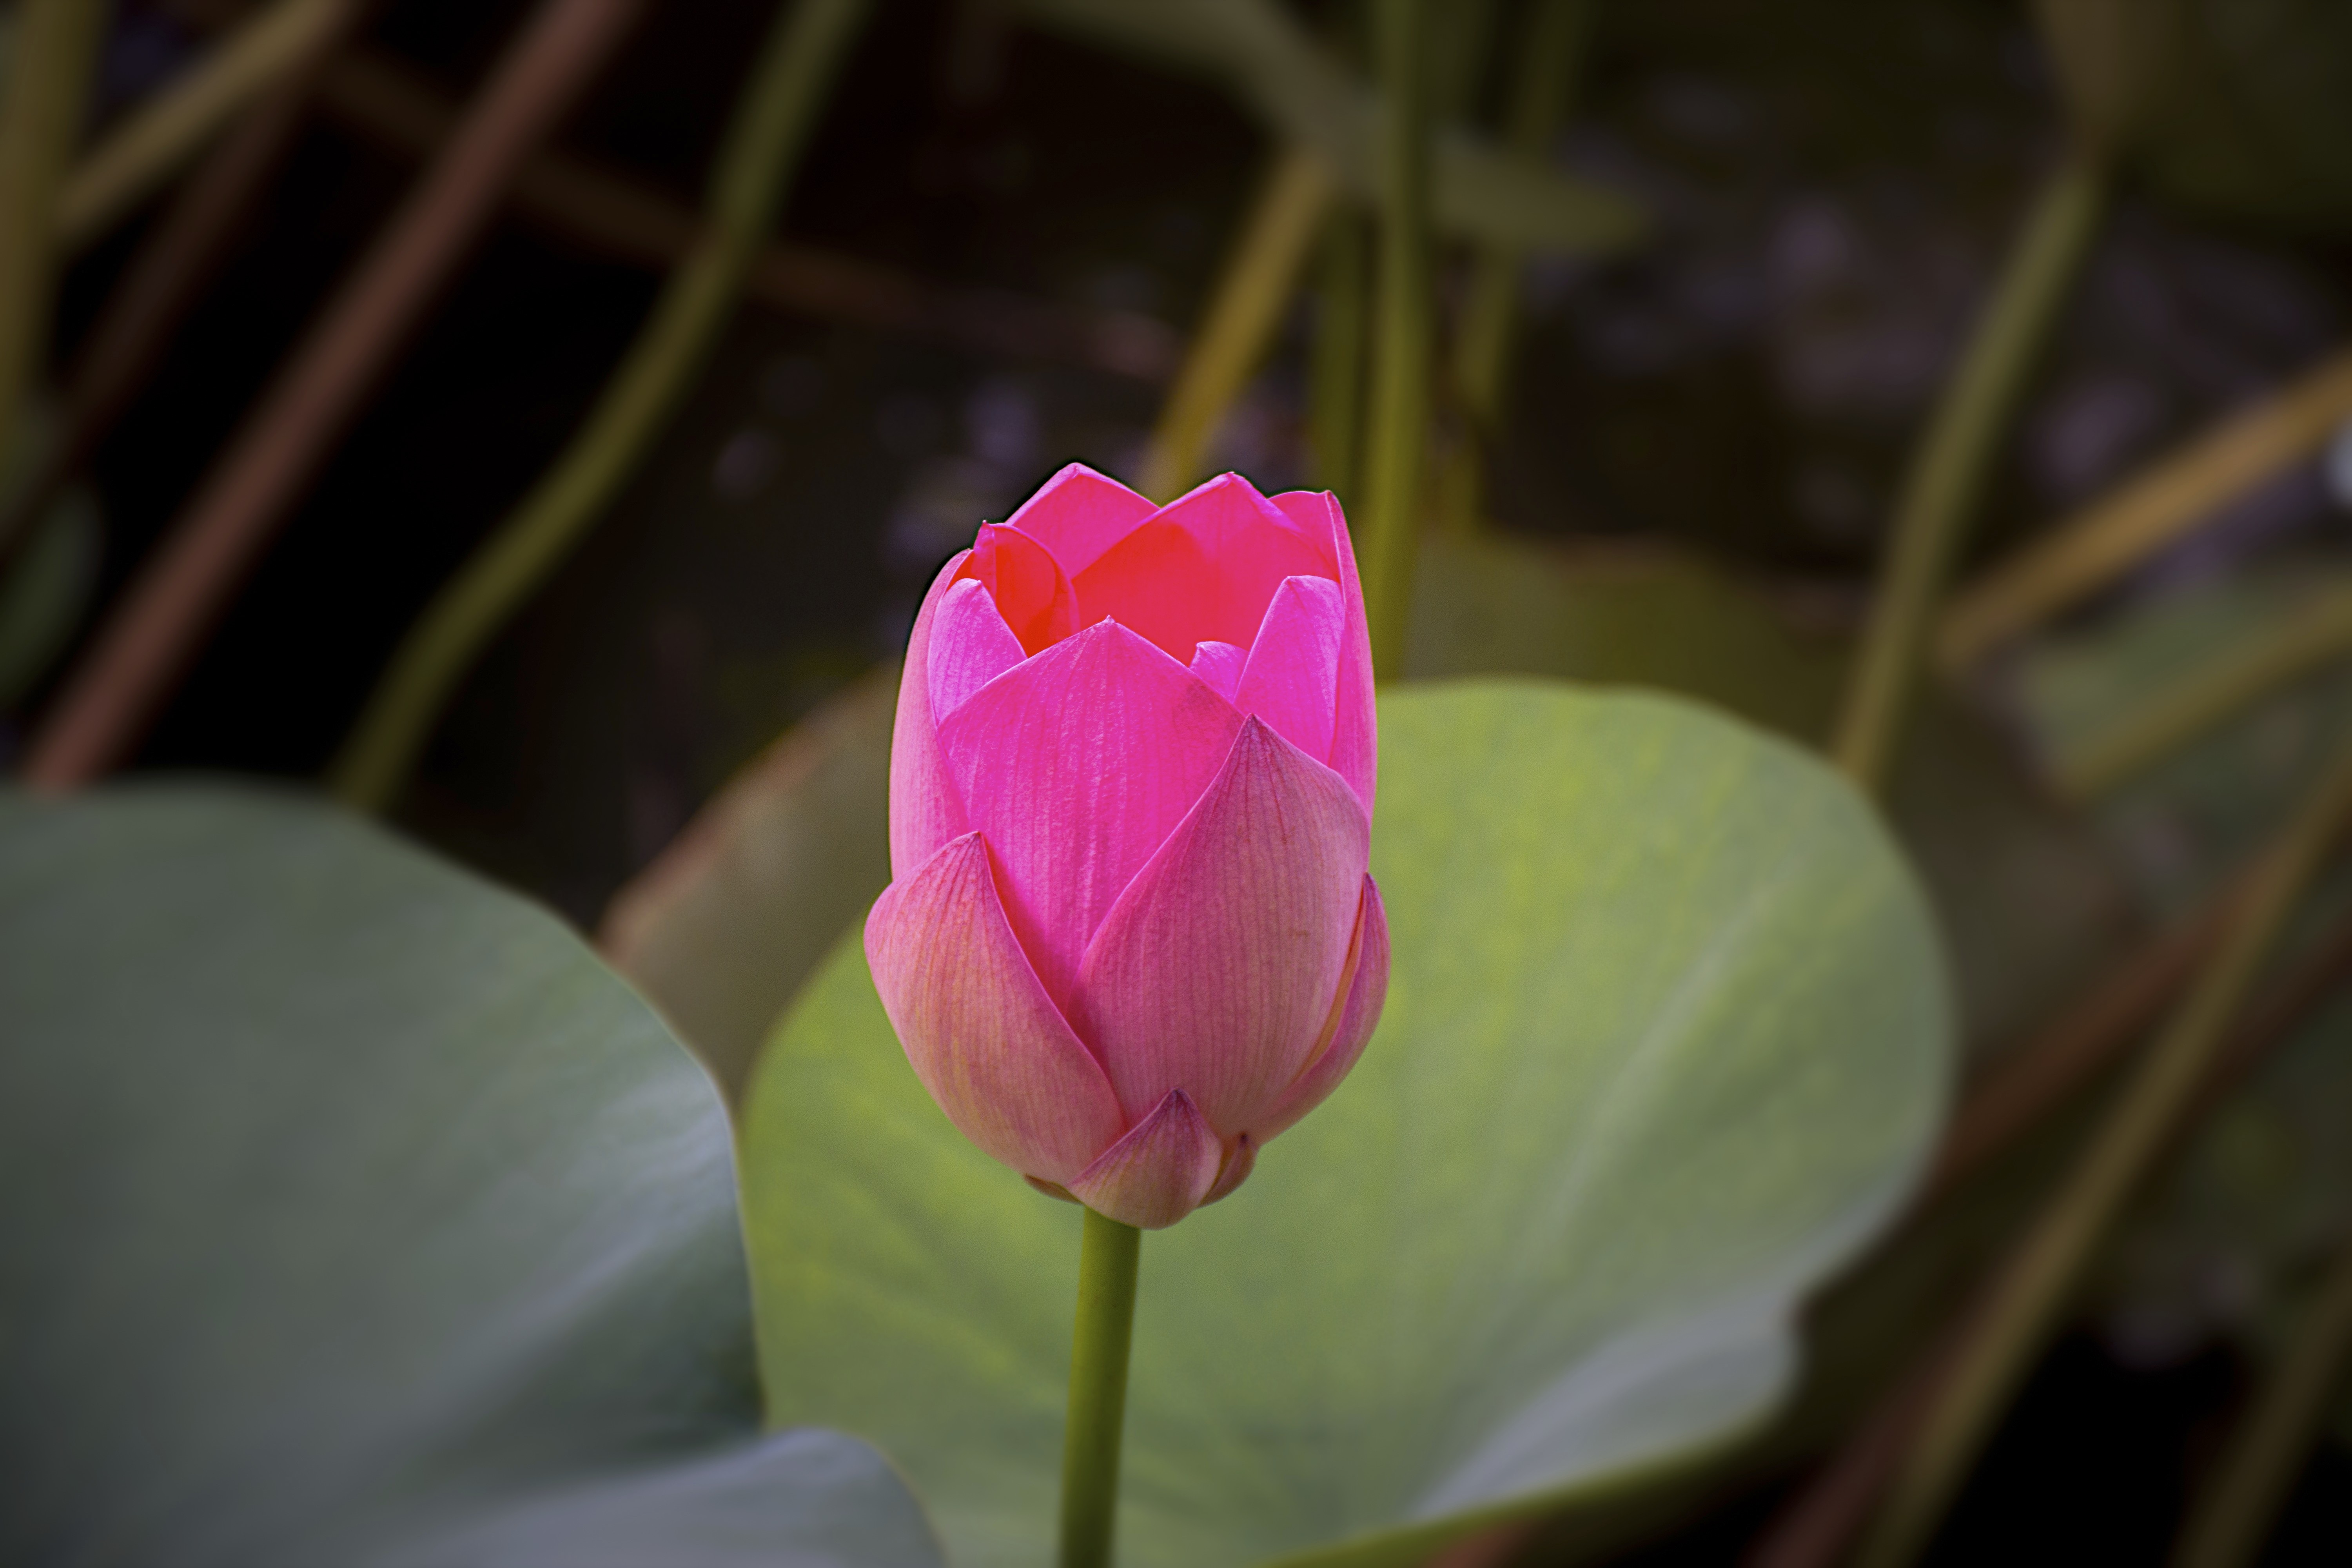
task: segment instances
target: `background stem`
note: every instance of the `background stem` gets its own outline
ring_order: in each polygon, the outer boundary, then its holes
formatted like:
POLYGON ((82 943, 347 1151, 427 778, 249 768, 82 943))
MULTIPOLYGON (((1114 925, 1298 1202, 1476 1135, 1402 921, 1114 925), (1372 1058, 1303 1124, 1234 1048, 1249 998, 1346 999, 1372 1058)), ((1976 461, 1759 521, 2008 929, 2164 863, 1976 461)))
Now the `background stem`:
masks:
POLYGON ((1428 196, 1423 0, 1376 0, 1375 41, 1384 99, 1381 149, 1381 200, 1373 393, 1363 471, 1366 492, 1365 590, 1375 670, 1387 679, 1402 674, 1420 531, 1423 453, 1427 430, 1432 335, 1427 237, 1428 196))
POLYGON ((31 386, 40 373, 57 267, 56 215, 68 161, 79 137, 91 77, 110 6, 102 0, 25 0, 17 7, 5 79, 0 80, 0 475, 5 475, 15 454, 17 428, 31 386))
POLYGON ((585 423, 550 471, 438 595, 404 640, 330 772, 332 793, 359 810, 382 811, 394 800, 450 689, 488 641, 566 555, 611 500, 665 424, 737 301, 835 72, 867 10, 866 0, 802 0, 779 16, 719 160, 712 187, 710 224, 687 261, 672 275, 653 313, 585 423))
POLYGON ((1141 1231, 1087 1210, 1085 1215, 1064 1454, 1060 1568, 1108 1568, 1112 1562, 1124 1410, 1141 1231))
POLYGON ((2257 864, 2230 931, 2189 996, 2147 1054, 2073 1169, 2005 1262, 1925 1416, 1920 1432, 1860 1558, 1865 1568, 1902 1568, 1924 1548, 2065 1307, 2099 1239, 2196 1103, 2228 1038, 2228 1027, 2291 910, 2352 812, 2352 743, 2333 760, 2294 818, 2257 864))
POLYGON ((2097 227, 2109 185, 2104 162, 2080 151, 2065 158, 2047 181, 1938 405, 1905 482, 1866 629, 1832 747, 1833 760, 1864 790, 1875 795, 1884 784, 1935 610, 1965 522, 1976 509, 2000 440, 2038 354, 2097 227))

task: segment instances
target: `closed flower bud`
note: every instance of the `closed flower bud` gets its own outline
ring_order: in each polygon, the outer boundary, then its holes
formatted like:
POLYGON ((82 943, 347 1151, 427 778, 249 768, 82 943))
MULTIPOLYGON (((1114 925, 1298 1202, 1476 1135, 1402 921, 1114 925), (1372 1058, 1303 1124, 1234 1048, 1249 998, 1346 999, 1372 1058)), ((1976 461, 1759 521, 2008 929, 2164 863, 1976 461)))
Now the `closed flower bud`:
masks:
POLYGON ((944 1113, 981 1149, 1043 1187, 1129 1225, 1161 1228, 1240 1185, 1261 1146, 1326 1099, 1360 1056, 1381 1008, 1389 963, 1384 917, 1366 866, 1377 757, 1372 679, 1363 602, 1345 521, 1333 497, 1299 491, 1269 499, 1229 474, 1161 508, 1075 464, 943 569, 922 605, 908 651, 894 732, 889 799, 893 880, 867 918, 865 944, 880 997, 914 1068, 944 1113))

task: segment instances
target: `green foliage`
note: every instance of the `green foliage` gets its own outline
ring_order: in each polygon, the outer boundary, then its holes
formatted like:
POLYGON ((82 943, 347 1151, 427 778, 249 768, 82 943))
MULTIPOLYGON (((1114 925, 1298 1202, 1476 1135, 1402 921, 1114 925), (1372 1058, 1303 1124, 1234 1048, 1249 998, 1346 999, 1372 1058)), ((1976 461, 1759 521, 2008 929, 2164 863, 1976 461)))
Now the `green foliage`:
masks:
POLYGON ((58 805, 0 798, 0 1557, 13 1563, 747 1564, 779 1561, 921 1568, 938 1560, 919 1511, 877 1456, 835 1433, 760 1434, 726 1118, 706 1081, 645 1007, 551 917, 335 814, 229 790, 171 790, 58 805))
MULTIPOLYGON (((1269 1149, 1238 1194, 1147 1243, 1129 1407, 1122 1553, 1129 1563, 1407 1563, 1470 1520, 1596 1497, 1754 1424, 1790 1382, 1794 1301, 1872 1232, 1899 1198, 1933 1136, 1944 1093, 1948 1026, 1941 963, 1921 899, 1872 813, 1839 782, 1792 748, 1679 702, 1492 681, 1419 689, 1386 698, 1374 857, 1396 948, 1389 1009, 1361 1066, 1329 1103, 1269 1149)), ((907 1068, 851 938, 783 1020, 753 1080, 743 1131, 745 1196, 772 1420, 839 1425, 878 1442, 907 1468, 964 1565, 1042 1562, 1051 1526, 1079 1214, 1039 1196, 956 1134, 907 1068)))

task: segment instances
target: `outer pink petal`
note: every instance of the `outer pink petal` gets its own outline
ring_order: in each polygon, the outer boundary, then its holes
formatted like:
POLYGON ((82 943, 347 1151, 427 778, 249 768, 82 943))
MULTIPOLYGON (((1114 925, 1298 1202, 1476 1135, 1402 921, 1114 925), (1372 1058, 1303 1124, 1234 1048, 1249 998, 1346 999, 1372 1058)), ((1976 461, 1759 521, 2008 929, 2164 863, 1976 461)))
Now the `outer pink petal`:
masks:
POLYGON ((1335 694, 1341 644, 1347 628, 1343 593, 1332 580, 1316 576, 1294 576, 1284 581, 1267 609, 1234 700, 1244 714, 1256 714, 1316 761, 1328 763, 1336 705, 1335 694))
POLYGON ((1140 523, 1076 578, 1082 621, 1114 617, 1182 661, 1199 641, 1216 640, 1249 646, 1281 581, 1291 575, 1328 575, 1337 569, 1326 541, 1302 528, 1236 475, 1211 480, 1140 523))
POLYGON ((1326 1043, 1254 1133, 1261 1143, 1295 1124, 1325 1100, 1353 1068, 1373 1033, 1385 999, 1390 963, 1390 949, 1384 911, 1376 885, 1368 874, 1364 880, 1363 903, 1346 988, 1335 1000, 1326 1043))
POLYGON ((1052 998, 1066 1000, 1089 939, 1120 894, 1215 778, 1242 721, 1230 705, 1180 665, 1121 626, 1107 622, 1087 628, 987 684, 940 725, 939 741, 958 795, 996 856, 1002 890, 1014 929, 1052 998))
POLYGON ((1213 689, 1230 701, 1238 690, 1248 657, 1247 650, 1232 644, 1211 639, 1196 645, 1189 668, 1213 689))
POLYGON ((1226 1152, 1223 1165, 1211 1188, 1202 1200, 1202 1206, 1214 1204, 1228 1195, 1245 1181, 1254 1169, 1257 1145, 1249 1133, 1238 1135, 1234 1144, 1226 1152))
POLYGON ((929 699, 935 718, 944 719, 990 679, 1020 663, 1025 656, 1022 645, 1005 623, 986 586, 975 579, 966 578, 951 584, 931 625, 928 656, 929 699))
POLYGON ((877 989, 916 1074, 950 1121, 982 1151, 1023 1173, 1049 1182, 1067 1182, 1118 1137, 1125 1121, 1102 1071, 1045 994, 1011 931, 998 898, 983 838, 974 832, 949 843, 912 876, 886 889, 866 922, 865 945, 877 989))
POLYGON ((1373 671, 1361 584, 1345 518, 1336 498, 1328 492, 1297 491, 1274 497, 1274 504, 1300 525, 1328 543, 1348 619, 1341 643, 1329 764, 1353 785, 1370 814, 1374 805, 1377 768, 1377 728, 1373 671))
POLYGON ((941 603, 971 553, 965 551, 947 563, 928 592, 910 635, 895 716, 890 764, 888 813, 893 878, 903 880, 944 844, 969 830, 961 801, 947 772, 936 736, 936 724, 930 702, 929 672, 932 633, 941 603))
POLYGON ((1217 1136, 1187 1096, 1179 1089, 1165 1096, 1154 1110, 1066 1186, 1083 1204, 1108 1217, 1145 1229, 1165 1228, 1198 1207, 1217 1180, 1224 1153, 1217 1136))
POLYGON ((1066 1012, 1098 1056, 1130 1117, 1181 1088, 1223 1137, 1252 1132, 1307 1063, 1329 1018, 1358 921, 1370 836, 1361 805, 1343 781, 1255 719, 1244 721, 1223 766, 1197 805, 1122 894, 1087 952, 1066 1012))
POLYGON ((988 587, 1002 616, 1026 653, 1034 654, 1070 635, 1078 627, 1077 602, 1070 579, 1047 547, 1008 526, 984 525, 959 576, 981 582, 988 587))
POLYGON ((1150 500, 1082 464, 1072 463, 1055 474, 1005 523, 1045 545, 1073 579, 1156 509, 1150 500))

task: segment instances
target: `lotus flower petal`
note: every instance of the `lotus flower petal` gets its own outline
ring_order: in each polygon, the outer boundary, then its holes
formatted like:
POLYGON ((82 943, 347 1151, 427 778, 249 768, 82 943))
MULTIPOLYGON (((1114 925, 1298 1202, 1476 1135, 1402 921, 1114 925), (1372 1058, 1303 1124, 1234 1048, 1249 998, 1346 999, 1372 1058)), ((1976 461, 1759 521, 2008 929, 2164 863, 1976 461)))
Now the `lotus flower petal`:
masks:
POLYGON ((1390 963, 1390 948, 1384 911, 1376 885, 1369 875, 1364 879, 1362 902, 1344 990, 1336 998, 1323 1044, 1273 1110, 1252 1131, 1262 1143, 1296 1123, 1324 1100, 1354 1067, 1373 1032, 1385 999, 1390 963))
POLYGON ((937 738, 937 721, 930 704, 929 674, 932 633, 941 604, 969 555, 968 552, 950 559, 935 579, 919 612, 908 644, 894 721, 889 778, 889 827, 893 879, 902 879, 926 862, 943 844, 969 830, 961 797, 949 775, 937 738))
POLYGON ((1045 545, 1073 579, 1157 509, 1150 500, 1082 464, 1073 463, 1059 470, 1004 523, 1045 545))
POLYGON ((965 578, 952 584, 939 608, 931 627, 928 657, 929 698, 934 716, 944 720, 982 685, 1024 660, 1024 647, 1003 619, 987 587, 976 579, 965 578))
POLYGON ((1257 715, 1316 762, 1328 762, 1331 747, 1339 655, 1346 626, 1346 610, 1339 585, 1324 577, 1295 576, 1283 581, 1267 609, 1234 699, 1235 707, 1245 715, 1257 715))
POLYGON ((1045 994, 1004 919, 982 836, 971 832, 944 846, 915 873, 887 889, 866 921, 865 946, 877 989, 916 1074, 945 1113, 982 1152, 1035 1179, 1066 1184, 1118 1136, 1126 1121, 1100 1068, 1045 994))
POLYGON ((1194 808, 1119 897, 1086 953, 1067 1014, 1097 1052, 1129 1116, 1139 1115, 1172 1089, 1183 1089, 1222 1135, 1258 1131, 1255 1119, 1270 1110, 1309 1059, 1328 1021, 1358 921, 1370 833, 1361 805, 1345 782, 1255 718, 1244 722, 1223 766, 1194 808))
POLYGON ((1348 620, 1340 640, 1332 745, 1327 761, 1354 788, 1370 814, 1376 794, 1377 728, 1373 671, 1361 584, 1345 518, 1336 498, 1328 492, 1296 491, 1274 497, 1274 505, 1329 550, 1348 620))
POLYGON ((1201 1207, 1217 1203, 1239 1187, 1247 1178, 1254 1168, 1257 1145, 1249 1133, 1238 1135, 1234 1144, 1226 1152, 1223 1166, 1211 1188, 1202 1200, 1201 1207))
POLYGON ((1202 486, 1144 521, 1075 577, 1082 621, 1090 623, 1108 616, 1126 625, 1180 661, 1189 660, 1197 642, 1217 640, 1249 646, 1282 580, 1292 575, 1332 576, 1338 569, 1326 538, 1303 528, 1237 476, 1227 475, 1202 486))
POLYGON ((1197 644, 1190 666, 1192 671, 1229 701, 1233 700, 1240 686, 1248 657, 1247 649, 1212 639, 1197 644))
POLYGON ((1195 1209, 1218 1179, 1224 1152, 1214 1131, 1182 1090, 1171 1091, 1151 1112, 1066 1185, 1085 1205, 1109 1218, 1145 1229, 1165 1228, 1195 1209))
POLYGON ((1103 622, 1079 632, 982 687, 939 726, 938 739, 956 791, 996 857, 1002 891, 1013 925, 1051 997, 1066 1000, 1090 937, 1121 893, 1217 775, 1242 721, 1230 705, 1181 666, 1122 626, 1103 622))
POLYGON ((1073 633, 1078 626, 1078 604, 1070 580, 1052 552, 1042 543, 1016 531, 1002 526, 984 526, 958 575, 987 585, 999 612, 1026 654, 1034 654, 1073 633))

